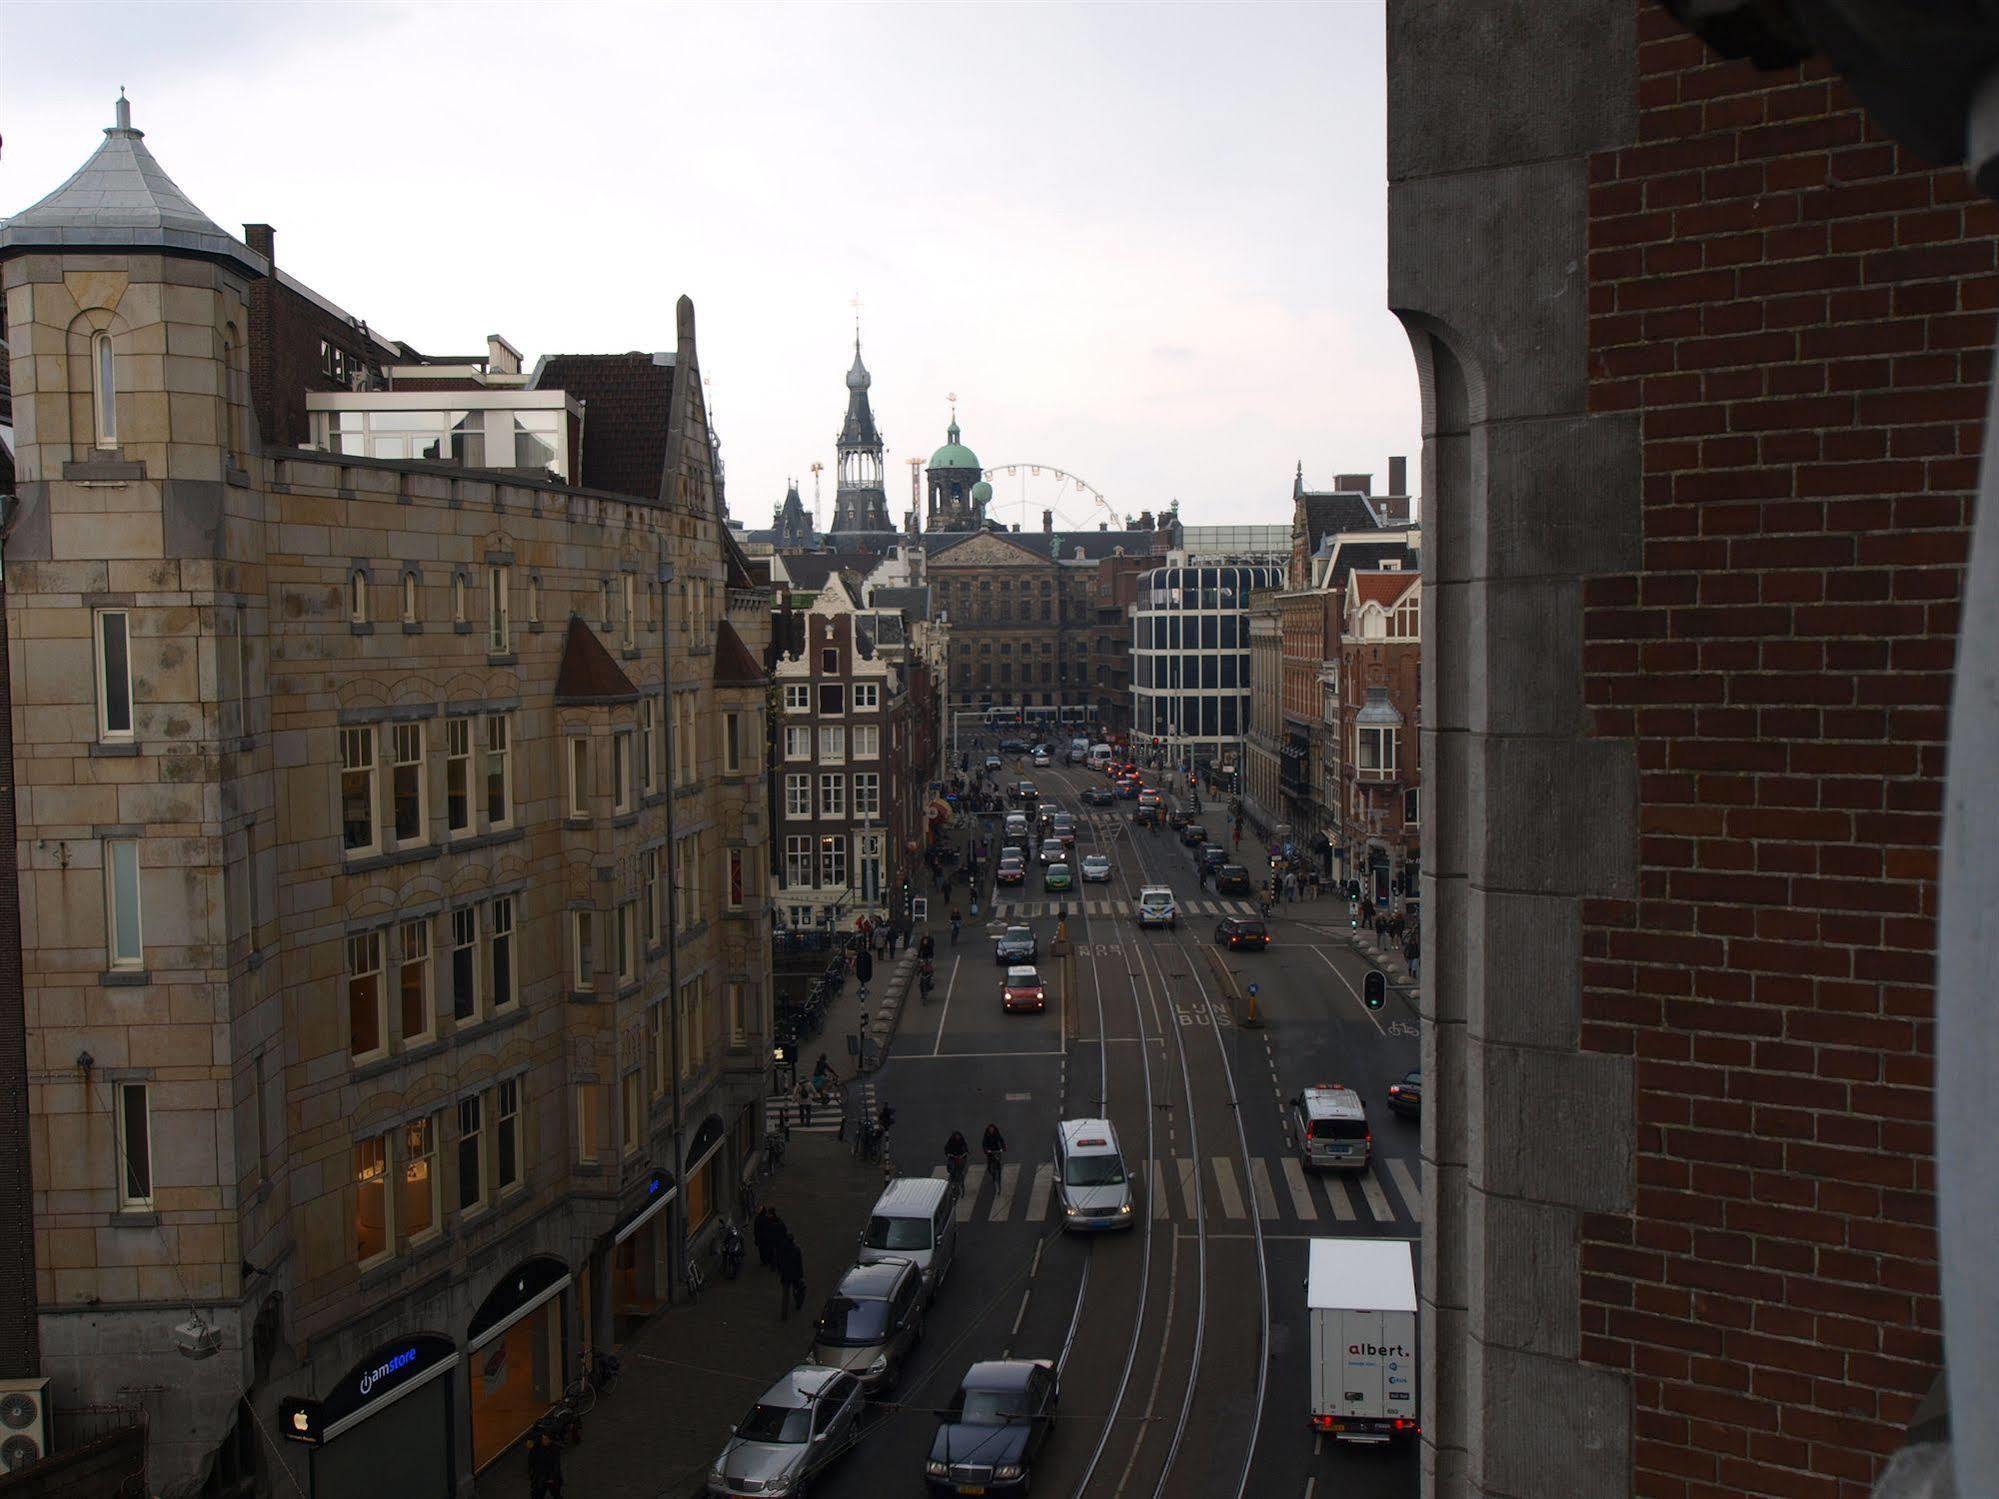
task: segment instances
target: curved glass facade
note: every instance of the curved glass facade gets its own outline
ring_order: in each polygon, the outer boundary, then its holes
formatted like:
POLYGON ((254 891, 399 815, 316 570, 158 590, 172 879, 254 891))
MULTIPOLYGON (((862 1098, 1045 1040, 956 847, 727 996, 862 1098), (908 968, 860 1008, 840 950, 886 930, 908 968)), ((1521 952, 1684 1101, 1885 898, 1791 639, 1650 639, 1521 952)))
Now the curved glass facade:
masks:
POLYGON ((1133 612, 1132 667, 1135 735, 1164 742, 1171 759, 1233 760, 1250 721, 1250 644, 1247 612, 1251 591, 1282 586, 1282 567, 1249 565, 1176 565, 1154 569, 1140 577, 1133 612))

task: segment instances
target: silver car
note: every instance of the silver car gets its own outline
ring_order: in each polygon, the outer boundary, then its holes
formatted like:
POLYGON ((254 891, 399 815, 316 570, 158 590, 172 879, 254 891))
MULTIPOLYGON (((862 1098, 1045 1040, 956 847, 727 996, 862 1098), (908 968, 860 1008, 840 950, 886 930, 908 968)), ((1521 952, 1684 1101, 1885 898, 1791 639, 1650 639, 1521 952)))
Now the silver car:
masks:
POLYGON ((1081 859, 1081 879, 1086 882, 1106 882, 1110 880, 1112 869, 1110 858, 1101 854, 1088 854, 1081 859))
POLYGON ((767 1390, 733 1431, 730 1441, 707 1473, 706 1488, 710 1495, 756 1494, 780 1499, 796 1494, 855 1443, 866 1398, 856 1377, 837 1368, 802 1363, 767 1390))

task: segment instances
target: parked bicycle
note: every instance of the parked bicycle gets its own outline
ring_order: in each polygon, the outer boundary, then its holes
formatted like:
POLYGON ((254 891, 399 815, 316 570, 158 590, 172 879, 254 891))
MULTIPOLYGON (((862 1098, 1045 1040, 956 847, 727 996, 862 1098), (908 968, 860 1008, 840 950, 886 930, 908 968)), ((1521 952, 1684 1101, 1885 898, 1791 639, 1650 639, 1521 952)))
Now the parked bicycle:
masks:
POLYGON ((578 1419, 593 1410, 600 1395, 610 1395, 620 1378, 621 1364, 614 1354, 593 1347, 586 1351, 581 1372, 565 1389, 562 1401, 578 1419))
POLYGON ((691 1302, 699 1298, 705 1286, 705 1276, 695 1256, 691 1252, 683 1259, 683 1284, 687 1300, 691 1302))

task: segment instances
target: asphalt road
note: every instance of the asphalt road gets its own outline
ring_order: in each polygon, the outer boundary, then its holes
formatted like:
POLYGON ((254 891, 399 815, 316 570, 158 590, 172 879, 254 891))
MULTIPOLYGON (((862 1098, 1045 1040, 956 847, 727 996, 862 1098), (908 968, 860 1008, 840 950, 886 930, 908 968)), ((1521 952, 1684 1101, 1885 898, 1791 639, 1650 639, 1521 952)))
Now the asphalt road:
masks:
MULTIPOLYGON (((935 994, 906 1010, 875 1092, 898 1111, 894 1150, 902 1174, 942 1174, 942 1144, 954 1127, 976 1142, 988 1121, 1002 1126, 1010 1153, 998 1181, 975 1167, 959 1211, 960 1255, 930 1317, 922 1350, 860 1444, 814 1491, 824 1497, 918 1492, 936 1417, 970 1362, 1000 1356, 1047 1357, 1062 1365, 1061 1423, 1034 1470, 1037 1493, 1088 1496, 1340 1495, 1345 1499, 1405 1499, 1419 1491, 1416 1446, 1348 1449, 1308 1430, 1304 1282, 1308 1239, 1333 1235, 1420 1239, 1419 1126, 1388 1113, 1384 1091, 1419 1060, 1415 1012, 1399 995, 1373 1014, 1359 1000, 1366 965, 1339 941, 1347 908, 1331 899, 1278 906, 1270 951, 1226 957, 1240 984, 1257 983, 1263 1027, 1237 1025, 1208 955, 1218 910, 1252 908, 1196 888, 1193 857, 1172 832, 1133 829, 1130 803, 1084 808, 1078 792, 1103 778, 1081 768, 1029 772, 1044 796, 1079 815, 1078 851, 1110 854, 1114 881, 1049 896, 1035 866, 1025 887, 981 894, 990 929, 968 923, 957 947, 940 930, 935 994), (1064 1235, 1051 1216, 1051 1153, 1058 1119, 1107 1113, 1141 1182, 1133 1229, 1089 1238, 1064 1235), (1375 1165, 1356 1178, 1299 1171, 1283 1102, 1306 1083, 1342 1081, 1362 1092, 1375 1130, 1375 1165), (1002 1013, 991 940, 1010 921, 1034 928, 1052 1003, 1041 1015, 1002 1013), (1179 931, 1139 931, 1128 916, 1139 884, 1170 883, 1182 903, 1179 931), (1071 958, 1052 957, 1057 902, 1067 903, 1071 958)), ((1203 820, 1212 834, 1227 836, 1222 808, 1210 805, 1203 820)))

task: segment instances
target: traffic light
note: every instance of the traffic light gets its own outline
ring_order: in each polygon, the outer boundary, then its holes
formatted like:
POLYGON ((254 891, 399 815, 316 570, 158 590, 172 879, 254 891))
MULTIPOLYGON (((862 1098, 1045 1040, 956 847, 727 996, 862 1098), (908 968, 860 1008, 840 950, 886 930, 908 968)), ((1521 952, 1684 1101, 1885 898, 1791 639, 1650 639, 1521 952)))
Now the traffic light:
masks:
POLYGON ((855 975, 860 984, 865 985, 871 982, 873 969, 872 955, 865 947, 856 954, 855 975))
POLYGON ((1379 971, 1371 970, 1365 975, 1363 992, 1364 1004, 1370 1010, 1378 1010, 1385 1005, 1387 984, 1385 975, 1379 971))

